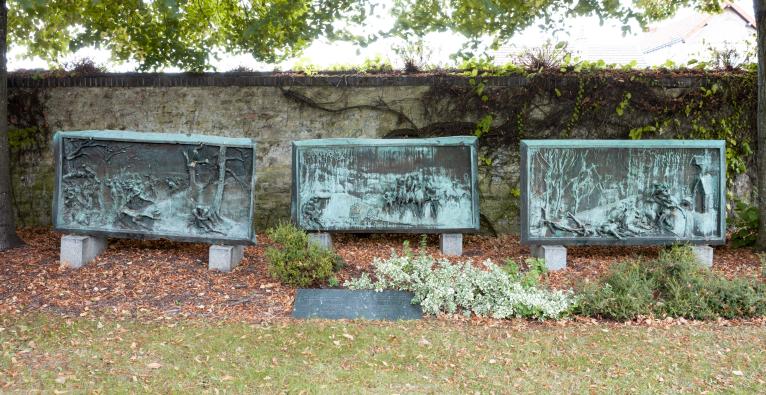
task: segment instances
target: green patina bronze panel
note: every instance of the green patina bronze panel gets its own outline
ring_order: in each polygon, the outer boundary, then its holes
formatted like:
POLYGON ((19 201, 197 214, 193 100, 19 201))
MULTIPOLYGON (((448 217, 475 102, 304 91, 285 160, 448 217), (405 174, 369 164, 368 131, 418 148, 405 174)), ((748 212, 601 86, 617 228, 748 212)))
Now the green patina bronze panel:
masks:
POLYGON ((292 215, 297 225, 308 230, 364 232, 430 232, 434 233, 475 231, 479 229, 476 144, 476 137, 449 137, 426 139, 324 139, 293 142, 293 188, 292 215))
POLYGON ((230 138, 194 135, 113 131, 57 132, 54 138, 56 168, 56 183, 53 212, 55 229, 60 231, 111 237, 154 238, 234 244, 250 244, 256 240, 252 225, 255 178, 255 143, 249 139, 230 138))
POLYGON ((522 140, 521 145, 522 167, 522 242, 528 244, 668 244, 672 243, 721 244, 725 241, 725 142, 717 140, 657 140, 629 141, 591 140, 522 140))

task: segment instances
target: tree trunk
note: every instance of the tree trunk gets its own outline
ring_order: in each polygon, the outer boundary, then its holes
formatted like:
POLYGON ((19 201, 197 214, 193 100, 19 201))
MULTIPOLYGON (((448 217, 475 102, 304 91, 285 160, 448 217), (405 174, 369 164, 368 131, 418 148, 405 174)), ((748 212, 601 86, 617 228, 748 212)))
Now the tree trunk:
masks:
POLYGON ((7 106, 8 102, 7 87, 6 41, 7 33, 7 9, 5 0, 0 0, 0 252, 23 244, 16 234, 13 205, 11 190, 10 167, 10 158, 8 136, 8 125, 7 106))
POLYGON ((758 100, 756 117, 757 129, 757 174, 758 190, 759 230, 757 242, 757 246, 761 249, 766 249, 766 0, 754 0, 754 11, 756 20, 757 36, 756 40, 757 44, 757 54, 758 62, 757 77, 758 81, 757 86, 757 100, 758 100))

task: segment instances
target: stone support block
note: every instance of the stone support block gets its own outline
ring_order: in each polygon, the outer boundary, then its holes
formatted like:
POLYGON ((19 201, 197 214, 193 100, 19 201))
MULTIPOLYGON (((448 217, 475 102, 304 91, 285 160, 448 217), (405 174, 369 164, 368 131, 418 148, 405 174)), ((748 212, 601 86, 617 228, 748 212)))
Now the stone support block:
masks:
POLYGON ((107 247, 107 242, 106 238, 100 237, 77 235, 64 235, 61 240, 60 249, 60 260, 63 265, 72 268, 79 268, 92 261, 107 247))
POLYGON ((463 235, 459 233, 453 234, 446 233, 444 234, 440 234, 440 247, 442 255, 453 256, 462 256, 462 247, 463 235))
POLYGON ((233 246, 229 245, 211 245, 209 249, 209 270, 215 270, 223 272, 229 272, 238 266, 244 255, 244 246, 240 245, 233 246))
POLYGON ((567 249, 561 245, 532 245, 530 248, 532 256, 534 257, 543 259, 545 262, 546 269, 550 271, 555 271, 565 269, 567 265, 567 249))
POLYGON ((696 245, 692 246, 692 250, 695 256, 701 265, 710 269, 713 265, 713 258, 714 250, 711 246, 705 245, 696 245))
POLYGON ((333 248, 332 238, 330 233, 309 233, 309 242, 317 245, 323 249, 332 250, 333 248))

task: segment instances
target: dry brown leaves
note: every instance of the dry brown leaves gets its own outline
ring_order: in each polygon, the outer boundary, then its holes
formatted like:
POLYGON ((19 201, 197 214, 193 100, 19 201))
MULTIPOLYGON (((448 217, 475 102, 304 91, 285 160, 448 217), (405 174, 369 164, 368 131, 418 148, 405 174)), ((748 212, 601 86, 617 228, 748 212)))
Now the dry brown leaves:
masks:
MULTIPOLYGON (((295 289, 280 284, 269 276, 264 251, 271 241, 259 234, 259 245, 246 248, 244 260, 232 273, 220 273, 207 270, 207 245, 164 241, 112 240, 107 250, 92 263, 76 270, 61 267, 58 258, 60 234, 46 229, 22 229, 18 234, 28 243, 24 247, 0 253, 0 312, 21 312, 40 311, 73 316, 112 314, 120 317, 146 319, 176 317, 205 317, 230 320, 260 321, 281 320, 290 316, 295 289)), ((575 247, 569 249, 569 265, 566 270, 548 274, 543 282, 554 288, 573 288, 583 281, 595 281, 615 262, 641 255, 649 257, 657 255, 658 247, 575 247)), ((413 249, 417 249, 420 235, 362 235, 340 234, 334 236, 334 246, 347 264, 337 277, 341 282, 369 270, 374 257, 388 257, 392 250, 401 252, 404 240, 409 240, 413 249)), ((529 248, 520 245, 516 236, 467 236, 464 242, 464 257, 448 258, 453 261, 471 258, 477 265, 488 258, 500 265, 509 257, 521 265, 529 255, 529 248)), ((740 276, 759 277, 761 264, 752 249, 716 248, 714 270, 729 277, 740 276)), ((439 258, 438 236, 428 236, 427 252, 439 258)))

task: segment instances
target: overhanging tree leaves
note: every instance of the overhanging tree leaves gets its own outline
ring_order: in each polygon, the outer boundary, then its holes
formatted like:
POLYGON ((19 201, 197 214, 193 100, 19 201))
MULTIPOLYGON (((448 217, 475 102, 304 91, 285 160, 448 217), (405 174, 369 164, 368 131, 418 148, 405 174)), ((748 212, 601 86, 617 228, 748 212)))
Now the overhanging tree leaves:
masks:
POLYGON ((231 54, 251 54, 257 61, 276 62, 296 54, 318 37, 350 38, 346 31, 335 29, 334 22, 341 18, 352 22, 361 20, 366 10, 367 2, 350 0, 249 0, 48 0, 10 0, 8 26, 11 43, 28 47, 28 55, 35 55, 54 62, 69 53, 83 47, 96 46, 109 49, 116 61, 138 61, 140 70, 153 70, 171 65, 190 72, 209 69, 210 61, 216 52, 231 54))
POLYGON ((602 21, 608 19, 620 21, 627 32, 632 22, 643 27, 649 22, 670 17, 681 7, 692 6, 704 12, 721 12, 723 0, 688 0, 670 1, 634 0, 630 3, 616 0, 540 0, 536 1, 520 0, 396 0, 392 10, 396 20, 394 27, 385 34, 407 37, 412 36, 422 36, 430 32, 453 31, 462 34, 470 40, 471 47, 475 48, 482 39, 491 38, 490 46, 495 47, 511 38, 515 34, 536 22, 542 22, 541 27, 553 30, 563 29, 567 20, 573 17, 591 15, 598 16, 602 21))

